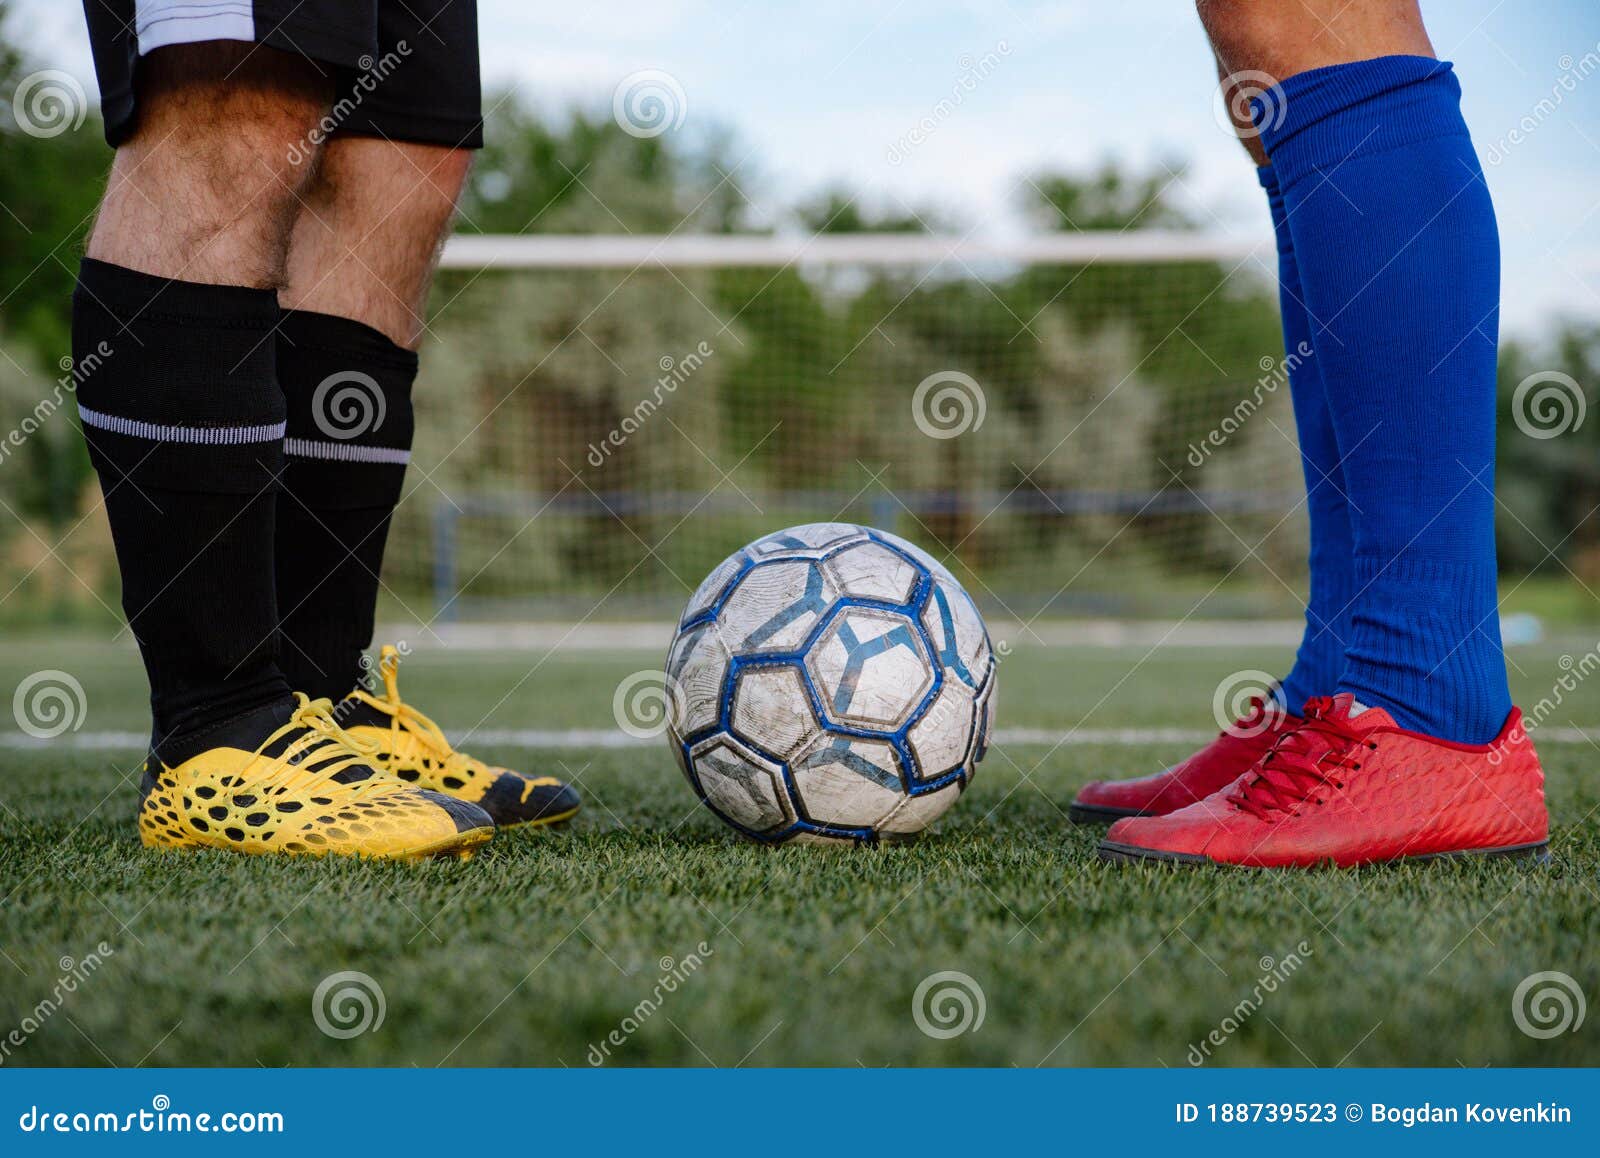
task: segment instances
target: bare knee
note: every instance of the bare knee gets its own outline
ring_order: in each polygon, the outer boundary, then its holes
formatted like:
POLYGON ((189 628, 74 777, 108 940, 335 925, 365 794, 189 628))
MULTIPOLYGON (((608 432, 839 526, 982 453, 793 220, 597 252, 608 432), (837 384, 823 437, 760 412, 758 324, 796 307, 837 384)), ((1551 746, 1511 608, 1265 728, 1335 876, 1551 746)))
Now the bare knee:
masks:
POLYGON ((274 50, 224 41, 157 50, 143 61, 139 79, 139 120, 135 133, 119 148, 104 203, 90 243, 89 254, 156 273, 197 281, 273 288, 282 282, 288 240, 318 156, 311 134, 329 99, 330 83, 308 62, 274 50))
POLYGON ((283 305, 353 318, 374 327, 401 346, 413 347, 420 337, 425 304, 440 244, 448 231, 472 156, 466 150, 361 137, 337 138, 327 146, 315 181, 307 195, 307 208, 297 220, 288 261, 288 284, 279 296, 283 305))
POLYGON ((376 231, 375 237, 389 231, 415 240, 425 248, 431 248, 450 223, 472 156, 467 150, 365 137, 348 137, 330 142, 324 153, 310 197, 337 218, 355 218, 342 224, 376 231))

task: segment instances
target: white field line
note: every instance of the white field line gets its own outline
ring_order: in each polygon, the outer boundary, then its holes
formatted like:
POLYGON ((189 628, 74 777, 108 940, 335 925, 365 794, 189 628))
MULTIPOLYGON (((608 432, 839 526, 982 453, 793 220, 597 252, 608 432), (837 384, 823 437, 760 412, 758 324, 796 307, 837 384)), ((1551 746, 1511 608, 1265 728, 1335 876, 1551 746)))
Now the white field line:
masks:
MULTIPOLYGON (((482 729, 471 733, 472 748, 559 749, 622 749, 653 748, 665 743, 661 737, 636 737, 614 729, 482 729)), ((1040 728, 999 728, 994 742, 1001 745, 1086 745, 1131 746, 1165 744, 1200 744, 1214 737, 1214 731, 1159 728, 1079 729, 1067 734, 1040 728)), ((138 751, 148 744, 148 733, 117 731, 80 732, 43 740, 15 731, 0 733, 0 749, 39 750, 54 748, 91 751, 138 751)), ((1535 737, 1538 744, 1600 743, 1600 728, 1540 727, 1535 737)))

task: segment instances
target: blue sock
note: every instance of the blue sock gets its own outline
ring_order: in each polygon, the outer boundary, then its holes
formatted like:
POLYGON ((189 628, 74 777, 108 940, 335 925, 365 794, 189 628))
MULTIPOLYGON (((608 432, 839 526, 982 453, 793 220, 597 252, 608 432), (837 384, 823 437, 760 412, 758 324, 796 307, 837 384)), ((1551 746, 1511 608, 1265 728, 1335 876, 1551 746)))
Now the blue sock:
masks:
POLYGON ((1342 457, 1354 539, 1354 582, 1345 670, 1338 686, 1364 703, 1384 707, 1405 727, 1457 742, 1486 743, 1500 730, 1510 707, 1497 610, 1493 496, 1499 245, 1489 193, 1459 108, 1460 87, 1450 64, 1420 57, 1394 56, 1312 70, 1283 82, 1278 122, 1265 125, 1262 137, 1282 187, 1319 367, 1342 457))
POLYGON ((1312 329, 1305 305, 1284 203, 1273 166, 1259 167, 1257 176, 1267 193, 1277 244, 1280 306, 1286 361, 1307 493, 1310 540, 1310 595, 1305 613, 1306 627, 1293 666, 1280 685, 1280 702, 1291 712, 1298 713, 1309 698, 1332 694, 1344 669, 1345 640, 1349 634, 1349 608, 1353 595, 1353 541, 1341 463, 1326 394, 1312 343, 1312 329))

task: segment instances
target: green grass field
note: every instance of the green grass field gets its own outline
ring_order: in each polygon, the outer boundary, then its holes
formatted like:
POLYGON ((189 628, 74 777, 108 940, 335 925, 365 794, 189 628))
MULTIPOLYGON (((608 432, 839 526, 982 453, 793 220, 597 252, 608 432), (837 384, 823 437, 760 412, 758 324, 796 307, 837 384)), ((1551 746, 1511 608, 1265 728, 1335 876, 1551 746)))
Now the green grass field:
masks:
MULTIPOLYGON (((1542 1041, 1518 1030, 1511 1005, 1519 981, 1540 970, 1568 973, 1600 1003, 1600 747, 1582 741, 1543 744, 1554 824, 1552 864, 1457 863, 1290 875, 1104 866, 1093 855, 1097 832, 1068 825, 1065 804, 1084 779, 1149 771, 1184 754, 1188 742, 997 746, 965 799, 917 846, 879 850, 765 849, 741 843, 694 802, 663 745, 623 749, 481 752, 577 780, 586 811, 565 830, 503 834, 474 861, 410 866, 147 853, 133 831, 135 751, 0 747, 0 1061, 8 1065, 567 1065, 606 1064, 751 1065, 1183 1065, 1215 1029, 1206 1065, 1600 1064, 1600 1009, 1578 1030, 1542 1041), (368 974, 384 994, 382 1026, 346 1040, 319 1030, 312 995, 326 976, 349 969, 368 974), (922 979, 945 970, 966 974, 983 991, 982 1027, 942 1040, 919 1030, 912 999, 922 979), (98 970, 54 1001, 56 986, 104 941, 98 970)), ((1211 728, 1211 691, 1229 671, 1283 666, 1279 650, 1019 649, 1001 664, 1001 728, 1211 728)), ((450 728, 611 728, 611 693, 624 675, 660 662, 652 653, 557 654, 418 651, 405 669, 410 697, 450 728)), ((143 681, 132 651, 44 639, 0 645, 0 692, 44 666, 72 671, 87 691, 84 734, 142 729, 143 681)), ((1515 651, 1515 691, 1527 705, 1548 694, 1562 672, 1559 647, 1515 651)), ((1546 724, 1600 726, 1600 693, 1580 686, 1546 724)))

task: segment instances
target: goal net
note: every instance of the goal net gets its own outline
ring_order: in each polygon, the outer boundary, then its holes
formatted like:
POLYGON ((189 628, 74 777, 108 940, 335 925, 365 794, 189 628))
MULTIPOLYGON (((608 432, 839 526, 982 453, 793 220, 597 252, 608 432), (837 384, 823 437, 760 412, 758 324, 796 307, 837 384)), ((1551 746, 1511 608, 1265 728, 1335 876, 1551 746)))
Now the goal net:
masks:
POLYGON ((877 525, 910 539, 949 565, 989 614, 1158 616, 1293 613, 1304 570, 1303 493, 1282 344, 1277 316, 1271 243, 1185 232, 1063 233, 992 244, 926 235, 716 236, 457 236, 445 251, 418 387, 418 443, 386 564, 387 588, 445 618, 670 618, 714 564, 750 539, 796 522, 838 520, 877 525))

